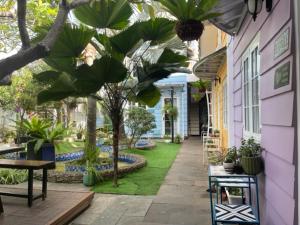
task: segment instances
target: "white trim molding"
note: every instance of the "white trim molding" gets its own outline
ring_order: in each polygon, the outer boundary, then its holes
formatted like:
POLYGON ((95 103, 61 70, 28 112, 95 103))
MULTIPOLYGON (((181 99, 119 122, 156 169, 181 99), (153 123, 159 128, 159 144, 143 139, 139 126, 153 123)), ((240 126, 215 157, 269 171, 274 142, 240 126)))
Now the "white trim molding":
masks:
MULTIPOLYGON (((296 70, 297 96, 297 147, 297 152, 298 156, 297 165, 298 176, 297 183, 298 188, 297 192, 298 208, 298 220, 297 224, 299 224, 300 220, 300 203, 299 199, 300 187, 299 180, 300 182, 300 168, 299 164, 300 160, 300 150, 299 152, 300 146, 300 122, 299 124, 300 118, 300 102, 299 104, 300 96, 300 76, 299 78, 300 72, 300 33, 299 35, 300 29, 300 4, 299 0, 294 0, 294 13, 295 35, 296 45, 295 49, 296 59, 296 70)), ((296 220, 295 223, 296 225, 296 220)))

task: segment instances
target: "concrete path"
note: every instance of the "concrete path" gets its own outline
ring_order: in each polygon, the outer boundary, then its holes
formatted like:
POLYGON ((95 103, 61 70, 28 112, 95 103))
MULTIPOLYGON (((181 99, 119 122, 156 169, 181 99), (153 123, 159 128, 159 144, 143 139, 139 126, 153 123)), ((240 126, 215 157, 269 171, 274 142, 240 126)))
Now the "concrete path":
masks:
POLYGON ((158 192, 157 196, 132 196, 112 195, 96 194, 92 206, 70 224, 75 225, 85 225, 89 224, 96 225, 211 225, 210 216, 209 196, 206 191, 208 183, 207 180, 207 171, 202 164, 202 153, 201 142, 199 138, 190 138, 184 142, 180 151, 176 159, 168 173, 163 184, 158 192))

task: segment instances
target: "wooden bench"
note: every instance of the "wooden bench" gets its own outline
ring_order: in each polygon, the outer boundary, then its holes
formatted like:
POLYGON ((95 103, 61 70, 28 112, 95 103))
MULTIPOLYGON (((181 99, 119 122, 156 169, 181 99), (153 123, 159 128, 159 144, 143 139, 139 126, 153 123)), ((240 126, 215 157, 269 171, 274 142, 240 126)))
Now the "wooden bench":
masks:
MULTIPOLYGON (((0 192, 0 197, 1 195, 6 196, 11 196, 16 197, 27 198, 28 202, 28 206, 31 207, 32 205, 33 200, 40 198, 44 200, 47 196, 47 170, 56 166, 54 161, 49 161, 27 160, 16 160, 0 159, 0 168, 18 169, 22 170, 24 169, 28 170, 28 194, 20 194, 4 192, 0 192), (42 191, 41 195, 33 196, 33 172, 34 170, 38 170, 40 169, 44 170, 43 171, 42 186, 42 191)), ((0 198, 0 211, 3 212, 3 207, 0 198)))

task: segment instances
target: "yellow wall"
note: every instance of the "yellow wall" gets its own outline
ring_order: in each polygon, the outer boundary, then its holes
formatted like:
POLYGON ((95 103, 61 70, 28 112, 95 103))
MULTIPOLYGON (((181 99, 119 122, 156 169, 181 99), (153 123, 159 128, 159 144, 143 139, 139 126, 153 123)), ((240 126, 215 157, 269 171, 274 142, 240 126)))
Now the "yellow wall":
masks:
MULTIPOLYGON (((228 147, 228 129, 223 126, 223 86, 226 79, 227 73, 227 62, 225 61, 220 67, 216 77, 221 77, 221 83, 216 82, 216 86, 212 80, 212 94, 213 100, 212 98, 213 110, 213 128, 220 130, 221 143, 221 147, 226 148, 228 147)), ((205 28, 203 33, 199 41, 199 55, 201 59, 211 54, 217 50, 227 45, 227 34, 217 28, 213 25, 209 23, 205 23, 205 28)))
POLYGON ((223 148, 227 148, 228 146, 228 129, 224 127, 223 114, 223 108, 224 110, 223 101, 223 91, 224 83, 226 79, 227 75, 227 62, 225 61, 220 67, 217 76, 220 77, 220 83, 217 81, 213 82, 212 86, 213 102, 214 111, 213 114, 213 127, 216 129, 220 130, 221 143, 221 147, 223 148))
POLYGON ((200 58, 203 58, 212 53, 216 50, 218 42, 218 29, 214 26, 212 24, 206 23, 205 26, 205 28, 201 37, 199 40, 199 54, 200 58))

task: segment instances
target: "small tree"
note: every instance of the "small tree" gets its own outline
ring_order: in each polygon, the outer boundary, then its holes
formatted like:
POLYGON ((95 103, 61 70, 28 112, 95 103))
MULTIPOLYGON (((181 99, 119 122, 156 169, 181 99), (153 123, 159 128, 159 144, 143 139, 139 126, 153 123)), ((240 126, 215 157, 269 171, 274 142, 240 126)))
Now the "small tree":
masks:
POLYGON ((125 124, 129 131, 128 135, 129 137, 128 147, 131 148, 129 147, 135 146, 136 142, 141 138, 141 136, 153 129, 156 128, 155 119, 154 115, 153 115, 145 109, 140 107, 134 107, 129 110, 128 109, 127 118, 125 121, 125 124))

